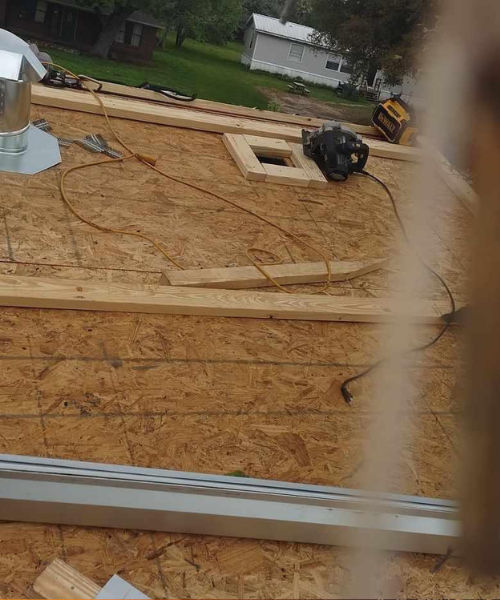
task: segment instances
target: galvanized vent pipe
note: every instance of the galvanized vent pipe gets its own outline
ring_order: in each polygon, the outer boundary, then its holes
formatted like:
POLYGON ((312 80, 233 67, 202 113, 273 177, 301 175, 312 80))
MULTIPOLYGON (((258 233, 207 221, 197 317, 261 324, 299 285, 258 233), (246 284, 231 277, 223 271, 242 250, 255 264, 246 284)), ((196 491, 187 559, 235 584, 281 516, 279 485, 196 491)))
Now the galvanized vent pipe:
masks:
POLYGON ((35 174, 59 163, 61 159, 57 140, 52 136, 37 129, 30 124, 31 96, 31 85, 44 77, 46 72, 43 66, 27 44, 22 40, 8 31, 0 29, 0 171, 6 171, 27 174, 35 174))

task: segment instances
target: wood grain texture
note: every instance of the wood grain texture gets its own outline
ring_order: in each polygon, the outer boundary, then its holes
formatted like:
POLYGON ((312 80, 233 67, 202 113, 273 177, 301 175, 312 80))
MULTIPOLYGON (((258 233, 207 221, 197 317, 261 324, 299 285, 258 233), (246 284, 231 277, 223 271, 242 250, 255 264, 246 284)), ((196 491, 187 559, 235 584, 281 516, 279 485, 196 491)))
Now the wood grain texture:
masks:
MULTIPOLYGON (((296 126, 265 122, 219 114, 211 114, 191 109, 183 109, 165 105, 151 104, 127 99, 104 96, 103 101, 108 113, 112 117, 218 133, 236 133, 281 139, 297 143, 302 143, 302 130, 296 126)), ((102 110, 90 93, 72 90, 63 90, 33 85, 32 96, 32 103, 39 105, 97 114, 101 114, 102 110)), ((386 142, 373 139, 369 143, 372 156, 413 162, 420 160, 422 152, 418 149, 392 145, 386 142)))
MULTIPOLYGON (((110 117, 127 119, 144 122, 217 133, 236 133, 298 141, 302 139, 301 129, 293 126, 283 125, 258 121, 242 118, 216 114, 209 114, 194 110, 148 103, 115 97, 103 96, 102 99, 110 117)), ((63 90, 39 86, 34 86, 31 100, 34 104, 96 114, 102 114, 102 109, 90 93, 72 90, 63 90)))
POLYGON ((314 160, 308 157, 304 153, 303 146, 300 144, 295 144, 291 143, 290 146, 292 150, 292 161, 297 168, 303 169, 310 179, 309 187, 319 189, 326 189, 328 186, 328 181, 314 160))
MULTIPOLYGON (((154 91, 136 88, 118 84, 102 82, 102 93, 121 96, 141 100, 174 106, 185 109, 194 109, 205 112, 250 118, 250 119, 292 124, 307 127, 321 127, 326 119, 297 115, 257 109, 199 99, 189 103, 172 99, 154 91)), ((341 123, 360 134, 378 138, 382 137, 380 133, 374 126, 361 125, 353 123, 341 123)), ((92 89, 97 90, 99 85, 89 81, 87 85, 92 89)))
MULTIPOLYGON (((100 282, 83 282, 12 276, 1 276, 0 281, 0 306, 99 311, 212 316, 223 317, 351 322, 368 322, 372 323, 387 322, 394 317, 394 300, 374 298, 356 298, 298 294, 266 293, 174 287, 138 287, 100 282)), ((426 324, 440 324, 440 315, 447 311, 447 302, 419 301, 407 307, 407 312, 413 317, 415 322, 426 324)))
POLYGON ((282 166, 270 164, 264 164, 263 166, 266 173, 266 182, 270 183, 295 186, 300 187, 309 187, 311 180, 308 174, 301 168, 282 166))
POLYGON ((422 150, 419 148, 396 145, 380 140, 371 139, 365 140, 370 148, 370 155, 374 157, 413 162, 418 162, 422 160, 422 150))
MULTIPOLYGON (((178 271, 164 271, 164 278, 167 285, 187 287, 198 287, 218 289, 247 289, 273 286, 272 282, 267 278, 255 266, 247 266, 243 267, 203 269, 178 271)), ((265 270, 281 285, 304 284, 327 281, 326 265, 322 262, 312 263, 285 264, 265 266, 265 270)), ((347 281, 388 266, 390 259, 375 261, 337 262, 330 262, 332 282, 347 281)))
POLYGON ((72 600, 83 600, 95 598, 101 590, 99 586, 59 559, 55 559, 38 577, 35 581, 33 587, 34 591, 42 597, 51 600, 67 599, 72 600))
POLYGON ((264 181, 268 178, 265 170, 246 140, 244 136, 231 134, 224 134, 223 138, 223 142, 246 179, 258 181, 264 181))
POLYGON ((247 143, 257 156, 262 156, 282 158, 292 157, 292 149, 287 141, 280 139, 264 138, 266 137, 245 135, 244 137, 247 143))

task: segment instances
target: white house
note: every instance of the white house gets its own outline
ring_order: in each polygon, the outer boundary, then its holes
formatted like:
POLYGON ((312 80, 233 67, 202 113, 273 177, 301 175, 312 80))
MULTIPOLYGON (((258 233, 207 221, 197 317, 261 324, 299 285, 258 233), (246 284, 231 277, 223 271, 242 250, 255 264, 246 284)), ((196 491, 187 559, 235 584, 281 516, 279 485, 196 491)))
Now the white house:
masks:
MULTIPOLYGON (((302 79, 309 82, 329 86, 334 88, 349 79, 350 73, 347 61, 340 56, 329 53, 324 47, 313 44, 311 40, 315 30, 309 27, 290 22, 283 24, 279 19, 254 13, 249 19, 244 37, 244 50, 240 61, 252 70, 261 70, 302 79)), ((391 88, 383 84, 383 75, 380 71, 368 77, 368 86, 374 86, 379 78, 382 82, 382 99, 390 97, 391 93, 402 93, 404 99, 410 101, 417 98, 417 82, 407 77, 402 85, 391 88)))

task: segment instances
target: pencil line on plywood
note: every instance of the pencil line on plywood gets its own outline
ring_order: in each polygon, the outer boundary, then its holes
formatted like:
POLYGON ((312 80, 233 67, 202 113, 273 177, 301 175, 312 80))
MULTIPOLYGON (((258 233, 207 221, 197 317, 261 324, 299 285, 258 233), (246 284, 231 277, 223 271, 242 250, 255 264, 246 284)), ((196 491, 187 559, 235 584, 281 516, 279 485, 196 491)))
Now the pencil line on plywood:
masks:
MULTIPOLYGON (((303 362, 248 359, 211 359, 207 358, 193 359, 169 358, 145 358, 141 357, 131 358, 122 358, 118 356, 111 356, 111 360, 117 363, 144 363, 157 362, 163 364, 185 364, 189 365, 196 364, 229 364, 233 365, 238 364, 246 365, 267 366, 326 368, 334 367, 343 368, 351 368, 356 369, 371 366, 373 363, 360 363, 318 362, 309 361, 303 362)), ((91 357, 83 356, 79 357, 69 356, 33 356, 32 360, 43 362, 77 362, 100 363, 104 364, 104 359, 97 357, 91 357)), ((432 369, 452 369, 456 368, 456 364, 438 364, 420 365, 418 360, 414 362, 415 368, 432 369)), ((25 355, 12 356, 4 355, 0 355, 0 362, 19 361, 25 361, 30 358, 25 355)))
MULTIPOLYGON (((281 411, 248 411, 244 410, 238 411, 174 411, 170 410, 160 411, 144 411, 119 413, 115 412, 86 414, 76 413, 63 414, 51 413, 44 413, 43 418, 51 420, 90 419, 117 418, 148 418, 190 416, 206 416, 217 417, 221 416, 248 417, 259 416, 282 417, 346 416, 352 414, 352 409, 347 408, 343 410, 320 410, 307 409, 303 411, 295 409, 289 409, 281 411)), ((435 411, 431 409, 421 410, 416 408, 415 410, 399 411, 395 414, 405 415, 446 416, 455 416, 463 414, 463 411, 435 411)), ((32 414, 1 414, 0 419, 9 419, 13 420, 24 419, 30 420, 41 419, 40 415, 32 414)), ((372 415, 381 414, 377 411, 360 408, 355 410, 355 415, 372 415)))

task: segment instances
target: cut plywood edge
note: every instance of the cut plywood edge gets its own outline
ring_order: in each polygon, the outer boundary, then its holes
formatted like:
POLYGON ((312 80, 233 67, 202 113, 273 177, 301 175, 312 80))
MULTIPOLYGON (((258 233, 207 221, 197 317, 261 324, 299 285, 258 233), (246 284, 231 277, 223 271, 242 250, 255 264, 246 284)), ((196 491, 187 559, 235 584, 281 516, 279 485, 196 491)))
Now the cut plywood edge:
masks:
MULTIPOLYGON (((271 293, 174 287, 130 286, 103 282, 73 281, 9 275, 0 277, 0 306, 52 309, 158 314, 165 314, 268 319, 382 323, 392 321, 397 314, 398 303, 388 298, 357 298, 301 294, 271 293)), ((424 324, 442 324, 440 316, 449 311, 448 302, 420 300, 409 303, 405 308, 405 314, 414 322, 424 324)))
POLYGON ((257 156, 261 155, 267 157, 287 158, 292 156, 292 149, 286 140, 269 138, 257 136, 245 135, 244 138, 250 147, 257 156))
POLYGON ((320 169, 314 160, 308 157, 304 154, 303 145, 290 143, 290 146, 292 150, 292 161, 297 168, 303 169, 310 179, 310 187, 320 189, 324 189, 328 187, 328 182, 320 169))
POLYGON ((308 174, 303 169, 299 168, 283 166, 271 164, 264 164, 263 166, 267 176, 265 182, 286 185, 291 185, 299 187, 309 187, 311 180, 308 174))
POLYGON ((245 140, 244 136, 229 134, 224 134, 223 138, 223 142, 246 179, 258 181, 263 181, 267 179, 267 174, 262 165, 251 148, 245 140))
POLYGON ((34 591, 41 597, 52 600, 67 599, 83 600, 95 598, 100 592, 102 588, 59 559, 55 559, 38 577, 33 584, 34 591))
MULTIPOLYGON (((273 283, 254 266, 247 266, 243 267, 202 269, 178 271, 165 271, 162 276, 162 284, 167 285, 186 287, 196 287, 218 289, 248 289, 273 286, 273 283)), ((304 284, 326 282, 328 278, 325 262, 309 263, 286 264, 263 266, 267 273, 281 285, 304 284)), ((330 262, 332 282, 346 281, 375 271, 387 267, 392 259, 381 260, 344 262, 330 262)))

